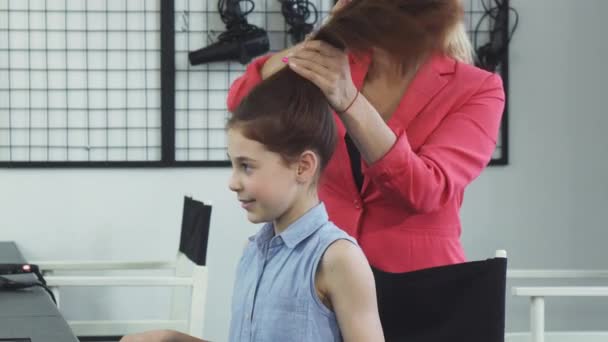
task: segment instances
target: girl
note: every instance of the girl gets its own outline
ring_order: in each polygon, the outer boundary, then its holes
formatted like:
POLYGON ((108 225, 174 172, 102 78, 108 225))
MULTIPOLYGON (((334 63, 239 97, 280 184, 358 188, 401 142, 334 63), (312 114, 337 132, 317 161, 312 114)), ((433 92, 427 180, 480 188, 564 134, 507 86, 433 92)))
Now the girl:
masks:
POLYGON ((234 170, 228 186, 237 196, 252 223, 267 222, 257 234, 250 238, 238 267, 233 297, 230 341, 384 341, 378 314, 374 281, 370 266, 354 239, 329 221, 324 204, 319 201, 317 190, 318 179, 334 151, 336 136, 335 123, 328 103, 319 88, 287 69, 274 75, 258 86, 243 100, 228 123, 228 152, 234 170))

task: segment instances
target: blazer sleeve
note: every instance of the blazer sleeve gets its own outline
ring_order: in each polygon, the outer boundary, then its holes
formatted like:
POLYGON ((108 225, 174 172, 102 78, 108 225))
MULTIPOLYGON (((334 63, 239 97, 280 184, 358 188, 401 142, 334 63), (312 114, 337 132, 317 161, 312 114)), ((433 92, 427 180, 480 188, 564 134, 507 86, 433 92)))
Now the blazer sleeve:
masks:
POLYGON ((407 205, 409 209, 421 213, 428 213, 437 210, 463 191, 466 186, 476 178, 487 165, 495 149, 498 132, 505 103, 505 96, 501 78, 495 74, 491 74, 482 82, 480 87, 468 101, 445 117, 440 124, 416 153, 412 150, 404 130, 396 131, 397 141, 385 155, 367 168, 365 173, 378 187, 383 194, 407 205))
POLYGON ((232 83, 229 89, 227 97, 227 109, 232 112, 239 104, 244 97, 258 84, 262 81, 261 73, 261 69, 265 63, 271 56, 270 54, 258 58, 251 62, 246 68, 245 72, 232 83))

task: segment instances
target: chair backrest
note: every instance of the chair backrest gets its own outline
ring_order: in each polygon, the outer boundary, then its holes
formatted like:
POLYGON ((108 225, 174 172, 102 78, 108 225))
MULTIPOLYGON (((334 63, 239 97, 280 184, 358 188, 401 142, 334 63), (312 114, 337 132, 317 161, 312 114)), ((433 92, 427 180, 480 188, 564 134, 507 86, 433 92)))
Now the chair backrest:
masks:
POLYGON ((193 262, 198 265, 206 265, 206 258, 208 242, 211 214, 211 204, 198 201, 186 196, 184 201, 180 239, 179 251, 185 255, 193 262))
POLYGON ((204 309, 206 301, 206 289, 207 279, 206 260, 212 207, 210 202, 205 203, 196 200, 186 195, 184 199, 178 258, 175 270, 176 276, 184 276, 190 274, 199 282, 198 286, 204 288, 205 292, 197 291, 196 284, 192 289, 192 294, 190 303, 181 300, 184 296, 184 289, 176 288, 173 290, 172 299, 171 318, 174 319, 182 316, 184 312, 190 311, 188 333, 193 336, 198 337, 203 328, 204 320, 204 309), (191 267, 188 261, 193 263, 195 267, 191 267))
POLYGON ((206 296, 207 276, 206 257, 211 211, 210 203, 204 203, 185 196, 182 220, 179 251, 175 260, 135 262, 131 261, 40 261, 36 262, 45 275, 48 284, 59 300, 59 288, 72 287, 173 287, 170 320, 115 320, 91 321, 75 320, 67 321, 77 336, 115 336, 152 329, 175 329, 197 337, 202 337, 206 296), (157 270, 166 269, 173 270, 173 276, 139 275, 132 275, 132 270, 157 270), (119 274, 106 275, 95 273, 99 271, 124 271, 119 274), (93 274, 84 276, 83 271, 93 274), (78 270, 78 274, 70 274, 78 270))
POLYGON ((379 310, 386 341, 429 342, 459 341, 474 342, 504 342, 505 318, 505 294, 507 261, 506 257, 497 257, 491 259, 431 268, 405 273, 389 273, 373 268, 376 284, 379 310))

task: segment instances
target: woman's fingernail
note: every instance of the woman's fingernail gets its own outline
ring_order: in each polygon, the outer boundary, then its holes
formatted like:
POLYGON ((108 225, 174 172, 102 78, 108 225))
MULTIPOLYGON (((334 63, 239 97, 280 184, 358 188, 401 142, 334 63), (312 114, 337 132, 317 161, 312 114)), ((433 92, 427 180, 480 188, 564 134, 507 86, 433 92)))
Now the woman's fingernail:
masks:
POLYGON ((288 57, 284 57, 280 60, 284 63, 287 64, 289 62, 289 58, 288 57))

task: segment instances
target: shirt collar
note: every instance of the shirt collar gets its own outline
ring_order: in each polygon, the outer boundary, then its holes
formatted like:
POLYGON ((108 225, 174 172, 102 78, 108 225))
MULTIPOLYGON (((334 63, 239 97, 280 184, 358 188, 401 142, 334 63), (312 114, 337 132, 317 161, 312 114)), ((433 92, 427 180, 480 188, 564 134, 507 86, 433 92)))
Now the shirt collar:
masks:
MULTIPOLYGON (((319 203, 304 214, 290 225, 280 234, 278 236, 285 244, 288 248, 292 249, 319 229, 324 224, 328 221, 328 215, 325 207, 323 203, 319 203)), ((274 224, 271 222, 265 224, 257 234, 249 238, 250 241, 255 241, 256 245, 260 248, 269 242, 274 236, 274 224)))

